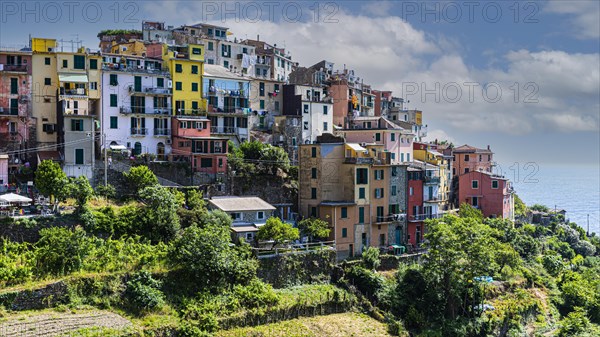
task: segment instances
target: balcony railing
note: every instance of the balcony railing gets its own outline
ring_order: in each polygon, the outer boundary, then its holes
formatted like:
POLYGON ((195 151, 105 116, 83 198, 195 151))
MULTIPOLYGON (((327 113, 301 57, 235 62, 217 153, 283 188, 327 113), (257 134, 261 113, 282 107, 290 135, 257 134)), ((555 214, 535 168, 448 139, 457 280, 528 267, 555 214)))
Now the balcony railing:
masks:
POLYGON ((154 135, 157 136, 170 136, 171 134, 171 129, 165 128, 155 128, 154 131, 154 135))
POLYGON ((426 183, 439 184, 440 180, 440 177, 438 176, 425 176, 425 181, 426 183))
POLYGON ((378 216, 374 216, 373 219, 373 223, 385 223, 397 221, 401 221, 403 219, 403 215, 401 214, 388 214, 390 215, 378 216))
POLYGON ((28 66, 26 65, 12 65, 4 64, 2 68, 2 71, 11 72, 27 72, 28 68, 28 66))
POLYGON ((134 66, 128 67, 124 64, 112 63, 106 63, 102 65, 102 70, 107 70, 127 72, 136 73, 143 73, 160 75, 167 76, 170 74, 167 70, 147 68, 134 66))
POLYGON ((131 93, 135 93, 153 95, 170 95, 173 93, 172 92, 170 88, 163 88, 147 86, 145 87, 138 87, 137 89, 134 85, 130 85, 132 86, 129 86, 129 92, 131 93))
POLYGON ((216 126, 211 126, 210 130, 212 135, 212 133, 217 134, 234 134, 237 132, 237 128, 236 127, 216 126))
POLYGON ((424 202, 429 203, 435 203, 440 202, 442 201, 440 197, 437 195, 433 196, 427 196, 424 198, 424 202))
POLYGON ((87 97, 87 90, 84 88, 71 89, 67 89, 61 88, 60 91, 60 96, 72 96, 87 97))
POLYGON ((133 136, 144 136, 148 134, 148 129, 146 128, 131 128, 130 130, 130 134, 133 136))
POLYGON ((18 108, 8 108, 0 107, 0 115, 5 116, 18 116, 18 108))
POLYGON ((350 157, 346 157, 344 161, 345 163, 354 164, 371 164, 375 161, 374 160, 373 158, 366 158, 350 157))
POLYGON ((437 213, 435 214, 423 214, 413 215, 409 216, 409 221, 424 221, 428 219, 435 219, 440 218, 445 214, 441 213, 437 213))

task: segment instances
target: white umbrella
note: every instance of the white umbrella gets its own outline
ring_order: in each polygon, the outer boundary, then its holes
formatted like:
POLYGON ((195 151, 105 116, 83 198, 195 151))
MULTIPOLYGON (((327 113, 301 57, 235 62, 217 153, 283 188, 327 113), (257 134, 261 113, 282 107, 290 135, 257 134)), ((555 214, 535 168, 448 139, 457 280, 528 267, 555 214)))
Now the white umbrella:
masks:
POLYGON ((10 203, 28 203, 32 202, 32 199, 17 194, 11 193, 3 195, 0 195, 0 200, 10 203))

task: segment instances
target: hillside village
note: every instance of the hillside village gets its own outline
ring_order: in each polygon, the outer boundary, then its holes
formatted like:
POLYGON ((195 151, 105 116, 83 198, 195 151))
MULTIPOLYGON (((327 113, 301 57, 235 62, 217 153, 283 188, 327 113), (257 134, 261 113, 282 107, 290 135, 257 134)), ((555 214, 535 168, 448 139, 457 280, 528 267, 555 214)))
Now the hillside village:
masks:
POLYGON ((369 85, 369 76, 328 59, 310 66, 294 61, 289 50, 271 41, 238 38, 227 28, 203 23, 175 26, 145 20, 140 30, 106 30, 98 33, 99 49, 59 43, 58 39, 33 37, 19 50, 0 49, 0 249, 0 337, 36 327, 48 313, 60 312, 61 320, 81 320, 70 328, 47 325, 55 334, 76 332, 83 336, 247 336, 322 336, 315 332, 334 325, 343 335, 382 336, 572 336, 575 331, 592 335, 600 331, 600 285, 598 278, 600 240, 568 220, 563 211, 522 204, 508 178, 498 174, 492 148, 486 144, 457 144, 427 137, 426 111, 408 108, 408 102, 391 91, 369 85), (359 325, 339 324, 323 321, 324 316, 359 325))

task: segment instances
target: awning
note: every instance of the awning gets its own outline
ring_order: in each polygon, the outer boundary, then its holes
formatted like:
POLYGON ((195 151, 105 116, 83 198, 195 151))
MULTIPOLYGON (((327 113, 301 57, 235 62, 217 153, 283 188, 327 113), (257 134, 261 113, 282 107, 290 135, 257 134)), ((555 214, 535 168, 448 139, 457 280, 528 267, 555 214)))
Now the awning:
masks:
POLYGON ((359 152, 363 152, 367 150, 358 144, 354 143, 346 143, 346 145, 355 151, 359 152))
POLYGON ((87 75, 83 74, 59 74, 59 80, 60 82, 81 83, 88 83, 88 79, 87 75))
POLYGON ((250 232, 254 232, 259 231, 257 230, 259 229, 254 226, 233 226, 232 225, 231 230, 237 233, 250 232))
POLYGON ((127 147, 123 145, 110 145, 110 149, 113 150, 127 150, 127 147))
POLYGON ((2 200, 9 203, 28 203, 32 202, 32 199, 17 194, 11 193, 3 195, 0 195, 0 200, 2 200))

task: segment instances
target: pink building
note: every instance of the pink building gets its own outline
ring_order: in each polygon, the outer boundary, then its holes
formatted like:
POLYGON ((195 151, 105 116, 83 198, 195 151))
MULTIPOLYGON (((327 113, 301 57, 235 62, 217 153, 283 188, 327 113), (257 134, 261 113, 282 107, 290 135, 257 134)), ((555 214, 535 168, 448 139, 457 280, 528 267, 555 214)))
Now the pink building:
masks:
POLYGON ((468 172, 473 171, 482 170, 488 172, 492 172, 493 160, 493 153, 488 145, 487 149, 481 149, 465 144, 465 145, 457 147, 452 150, 452 155, 454 156, 453 163, 453 177, 456 177, 468 172))
POLYGON ((459 176, 459 189, 458 204, 466 203, 481 210, 485 217, 498 217, 506 219, 514 219, 514 204, 512 187, 509 180, 501 176, 493 175, 492 173, 484 171, 470 171, 459 176))
POLYGON ((8 184, 8 159, 9 159, 8 155, 4 154, 0 154, 0 191, 3 191, 4 187, 8 184))

